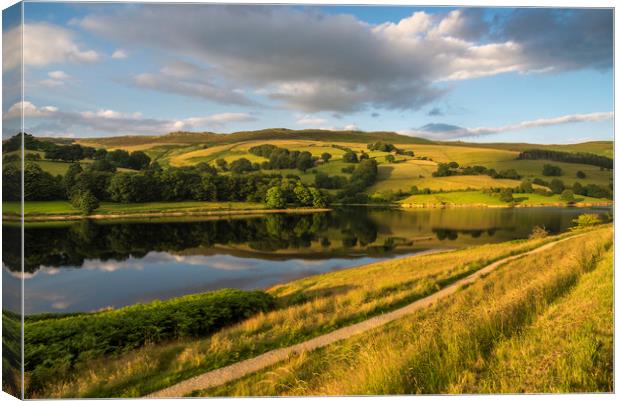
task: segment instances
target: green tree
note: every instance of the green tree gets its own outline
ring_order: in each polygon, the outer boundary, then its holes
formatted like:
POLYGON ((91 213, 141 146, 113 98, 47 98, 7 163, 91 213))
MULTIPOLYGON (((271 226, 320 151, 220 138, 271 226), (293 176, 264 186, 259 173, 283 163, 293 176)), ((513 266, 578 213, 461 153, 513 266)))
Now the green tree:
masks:
POLYGON ((215 161, 218 168, 223 171, 227 171, 228 169, 228 164, 226 160, 221 158, 219 158, 215 161))
POLYGON ((582 179, 586 178, 586 174, 582 171, 580 170, 576 172, 577 179, 578 178, 582 179))
POLYGON ((563 173, 562 169, 558 166, 553 165, 549 164, 544 164, 543 167, 542 174, 545 176, 561 176, 563 173))
POLYGON ((72 195, 71 200, 72 205, 76 208, 80 210, 86 215, 90 214, 100 206, 99 200, 89 191, 77 191, 72 195))
POLYGON ((328 202, 327 198, 319 189, 311 187, 309 190, 312 197, 312 206, 315 208, 324 208, 328 206, 328 202))
POLYGON ((313 198, 311 193, 307 187, 300 182, 298 182, 293 191, 295 195, 297 201, 300 205, 305 206, 309 206, 313 203, 313 198))
MULTIPOLYGON (((246 158, 239 158, 241 159, 234 160, 230 165, 230 171, 236 174, 241 174, 245 172, 248 172, 253 170, 253 166, 251 162, 246 158)), ((220 160, 222 159, 217 159, 220 160)))
POLYGON ((500 192, 500 200, 504 202, 510 202, 514 201, 513 194, 513 192, 511 188, 503 188, 500 192))
POLYGON ((565 189, 561 194, 560 199, 568 203, 572 203, 575 202, 575 197, 573 191, 569 189, 565 189))
POLYGON ((352 151, 348 151, 346 152, 345 152, 342 158, 342 160, 346 163, 358 163, 358 158, 356 153, 352 151))
POLYGON ((385 158, 386 162, 390 163, 394 163, 395 162, 395 158, 394 155, 390 154, 388 154, 385 158))
POLYGON ((83 172, 83 169, 80 163, 75 162, 71 163, 65 174, 63 179, 63 183, 67 197, 67 198, 71 198, 72 194, 73 187, 74 187, 77 181, 77 176, 83 172))
POLYGON ((321 158, 325 163, 329 162, 329 161, 332 157, 333 156, 329 153, 325 152, 321 154, 321 158))
POLYGON ((281 188, 277 186, 275 186, 268 189, 265 198, 265 202, 269 208, 280 209, 285 207, 286 205, 285 201, 284 194, 281 188))
POLYGON ((533 186, 531 181, 526 179, 522 181, 519 187, 520 192, 525 193, 532 193, 533 191, 533 186))
POLYGON ((132 169, 139 170, 144 169, 150 165, 151 159, 147 154, 141 151, 135 151, 130 154, 128 162, 128 167, 132 169))
POLYGON ((561 194, 563 190, 564 192, 565 186, 562 180, 555 178, 550 181, 549 186, 549 187, 554 194, 561 194))

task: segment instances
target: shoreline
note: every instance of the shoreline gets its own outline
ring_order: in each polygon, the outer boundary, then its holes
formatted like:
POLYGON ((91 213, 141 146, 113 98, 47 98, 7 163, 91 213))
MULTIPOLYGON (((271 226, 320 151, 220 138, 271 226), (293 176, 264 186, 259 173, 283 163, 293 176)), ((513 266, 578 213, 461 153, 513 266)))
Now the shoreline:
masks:
MULTIPOLYGON (((247 216, 269 214, 306 214, 331 211, 333 209, 327 208, 293 208, 289 209, 254 209, 222 210, 189 211, 167 212, 149 212, 127 213, 94 214, 90 215, 70 214, 46 215, 40 214, 24 215, 24 222, 64 221, 69 220, 75 221, 82 220, 108 220, 146 218, 152 218, 200 216, 226 216, 243 215, 247 216)), ((2 214, 3 221, 17 222, 21 222, 21 216, 13 214, 2 214)))
POLYGON ((465 204, 448 204, 450 203, 442 204, 437 203, 421 204, 416 204, 406 203, 396 205, 396 208, 401 209, 433 209, 456 208, 528 208, 551 207, 576 208, 601 207, 608 207, 613 206, 613 201, 607 202, 579 202, 574 204, 558 203, 528 204, 517 204, 495 205, 479 203, 465 204))

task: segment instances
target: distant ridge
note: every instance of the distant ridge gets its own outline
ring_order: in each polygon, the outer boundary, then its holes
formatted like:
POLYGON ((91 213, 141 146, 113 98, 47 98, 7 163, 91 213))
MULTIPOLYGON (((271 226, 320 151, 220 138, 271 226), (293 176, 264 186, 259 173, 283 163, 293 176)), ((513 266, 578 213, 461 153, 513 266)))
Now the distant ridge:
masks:
POLYGON ((124 136, 89 138, 76 138, 80 143, 95 143, 106 146, 133 145, 138 145, 151 143, 168 144, 220 144, 241 142, 255 140, 284 140, 288 139, 305 140, 312 140, 326 142, 345 142, 368 143, 379 141, 384 141, 394 143, 431 144, 435 142, 423 138, 413 137, 385 131, 370 132, 354 131, 338 131, 311 129, 301 130, 294 130, 282 128, 273 128, 254 131, 243 131, 227 134, 221 134, 210 132, 173 132, 166 135, 156 136, 124 136))

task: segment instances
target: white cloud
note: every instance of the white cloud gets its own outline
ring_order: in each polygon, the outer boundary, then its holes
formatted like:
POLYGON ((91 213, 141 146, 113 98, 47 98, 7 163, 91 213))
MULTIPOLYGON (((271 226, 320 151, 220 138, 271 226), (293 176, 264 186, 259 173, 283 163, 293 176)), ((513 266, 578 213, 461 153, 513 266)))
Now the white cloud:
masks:
MULTIPOLYGON (((54 63, 75 62, 92 62, 98 60, 99 56, 96 51, 82 48, 75 40, 74 33, 62 27, 46 23, 32 23, 24 25, 23 36, 23 61, 26 66, 40 67, 54 63)), ((3 71, 10 70, 19 66, 22 62, 21 27, 16 26, 3 34, 3 46, 7 47, 3 52, 4 58, 3 71)))
POLYGON ((314 117, 307 115, 305 115, 297 119, 296 124, 300 125, 309 126, 318 126, 322 125, 326 123, 326 120, 322 118, 314 117))
POLYGON ((122 49, 118 49, 114 51, 111 57, 114 59, 124 59, 128 57, 128 55, 126 51, 122 49))
POLYGON ((84 134, 165 134, 173 131, 207 127, 214 129, 220 129, 231 123, 254 121, 255 117, 245 113, 222 113, 199 117, 194 117, 178 120, 169 120, 145 118, 139 113, 123 113, 115 110, 103 109, 92 111, 75 112, 71 111, 62 111, 52 106, 39 107, 28 101, 12 105, 2 119, 9 120, 20 118, 22 109, 27 124, 26 130, 32 134, 46 136, 68 136, 68 131, 79 133, 75 136, 84 136, 84 134))
POLYGON ((48 72, 48 76, 53 79, 60 80, 65 80, 69 78, 69 75, 64 72, 65 71, 55 70, 57 71, 52 71, 48 72))
POLYGON ((48 79, 46 79, 39 81, 39 84, 46 87, 56 87, 63 86, 70 80, 70 76, 63 71, 57 70, 48 72, 48 79))
POLYGON ((489 135, 514 131, 574 123, 603 121, 615 118, 613 112, 597 112, 593 113, 565 115, 558 117, 529 120, 497 127, 486 127, 466 128, 453 125, 432 123, 418 129, 399 132, 406 135, 417 136, 440 140, 446 140, 489 135))
POLYGON ((435 100, 448 90, 438 82, 472 79, 506 73, 537 73, 588 68, 611 68, 613 16, 609 10, 584 10, 574 11, 534 9, 509 11, 488 22, 480 9, 464 9, 432 14, 420 11, 395 23, 372 25, 361 21, 350 15, 310 12, 282 6, 228 6, 199 4, 186 6, 151 4, 112 14, 90 15, 78 22, 82 28, 125 43, 165 50, 179 58, 188 58, 205 63, 210 69, 186 70, 180 78, 174 68, 166 67, 157 73, 146 73, 134 77, 134 84, 144 88, 205 98, 222 103, 240 102, 230 94, 239 94, 239 87, 269 98, 287 107, 307 113, 322 111, 351 112, 370 107, 401 110, 419 108, 435 100))

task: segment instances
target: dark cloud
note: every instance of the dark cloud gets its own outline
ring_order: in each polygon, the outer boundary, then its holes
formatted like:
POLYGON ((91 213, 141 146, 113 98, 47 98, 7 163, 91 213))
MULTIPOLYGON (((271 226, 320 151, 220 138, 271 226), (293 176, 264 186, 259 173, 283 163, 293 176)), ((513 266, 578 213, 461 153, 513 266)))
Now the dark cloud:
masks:
POLYGON ((442 116, 444 115, 443 111, 439 108, 437 107, 435 107, 428 111, 427 115, 430 116, 442 116))

